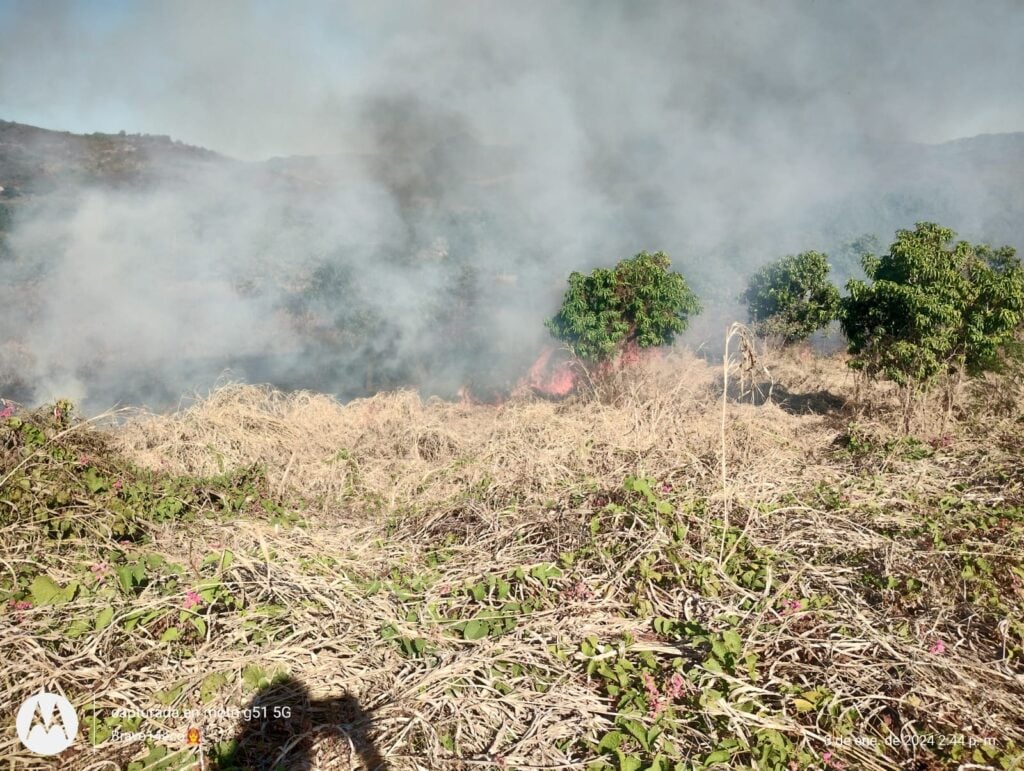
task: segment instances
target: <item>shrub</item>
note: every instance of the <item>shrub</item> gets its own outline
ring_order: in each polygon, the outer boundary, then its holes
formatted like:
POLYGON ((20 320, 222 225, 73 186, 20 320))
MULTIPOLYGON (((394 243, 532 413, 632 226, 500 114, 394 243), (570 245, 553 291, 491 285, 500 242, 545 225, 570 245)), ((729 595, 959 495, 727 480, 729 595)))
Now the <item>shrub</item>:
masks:
POLYGON ((849 341, 850 365, 872 376, 882 375, 906 388, 919 387, 940 374, 953 376, 972 375, 997 368, 1001 354, 1011 343, 1024 318, 1024 270, 1010 247, 994 249, 984 245, 974 246, 964 241, 953 242, 955 232, 933 223, 918 223, 913 231, 900 229, 887 254, 879 258, 867 254, 862 261, 868 281, 852 280, 847 284, 849 296, 843 299, 842 328, 849 341))
POLYGON ((837 317, 840 304, 839 290, 828 280, 830 268, 825 254, 813 251, 809 251, 796 255, 785 256, 765 266, 752 277, 745 292, 741 298, 747 305, 749 317, 759 335, 780 336, 786 345, 805 340, 816 331, 824 328, 837 317))
POLYGON ((641 348, 671 344, 675 336, 686 329, 689 317, 701 312, 701 304, 681 274, 670 270, 670 258, 662 252, 653 253, 642 252, 632 258, 620 261, 613 269, 599 268, 587 275, 573 271, 569 278, 569 286, 558 314, 545 323, 555 337, 568 344, 577 356, 589 362, 608 361, 630 344, 641 348))

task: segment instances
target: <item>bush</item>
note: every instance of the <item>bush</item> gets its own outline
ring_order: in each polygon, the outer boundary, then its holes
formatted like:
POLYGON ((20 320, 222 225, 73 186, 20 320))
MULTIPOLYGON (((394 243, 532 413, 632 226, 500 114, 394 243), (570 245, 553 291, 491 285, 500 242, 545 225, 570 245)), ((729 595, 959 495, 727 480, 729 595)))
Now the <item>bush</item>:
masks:
POLYGON ((681 274, 670 271, 670 258, 662 252, 652 254, 642 252, 633 258, 620 261, 613 269, 598 268, 588 275, 574 272, 569 276, 569 286, 557 315, 547 321, 546 325, 555 337, 568 344, 577 356, 589 362, 608 361, 630 344, 642 348, 671 344, 675 336, 686 329, 689 317, 701 312, 701 304, 681 274))
POLYGON ((847 284, 849 296, 843 299, 842 328, 849 341, 850 365, 872 376, 882 375, 906 388, 918 387, 939 375, 975 375, 998 367, 1001 353, 1014 342, 1014 336, 1024 320, 1024 270, 1010 247, 995 249, 962 241, 954 243, 955 232, 933 223, 918 223, 913 231, 900 230, 887 255, 878 258, 867 254, 862 261, 868 281, 852 280, 847 284))
POLYGON ((781 337, 786 345, 805 340, 816 331, 824 328, 837 318, 840 305, 839 290, 827 280, 830 268, 825 254, 813 251, 808 251, 797 255, 784 257, 764 267, 752 277, 745 292, 741 298, 747 305, 750 322, 754 322, 756 332, 761 335, 781 337))

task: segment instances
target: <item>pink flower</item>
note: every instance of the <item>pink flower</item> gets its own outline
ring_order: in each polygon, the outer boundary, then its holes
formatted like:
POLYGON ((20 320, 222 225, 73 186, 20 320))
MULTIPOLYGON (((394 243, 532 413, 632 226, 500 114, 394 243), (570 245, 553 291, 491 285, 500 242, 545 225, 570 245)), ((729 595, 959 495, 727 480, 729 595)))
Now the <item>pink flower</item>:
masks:
POLYGON ((656 717, 664 707, 661 695, 655 682, 652 676, 645 672, 643 678, 648 704, 648 712, 651 717, 656 717))
POLYGON ((833 754, 829 751, 827 751, 822 754, 822 760, 825 766, 839 770, 840 770, 845 768, 845 764, 837 759, 834 759, 833 754))
POLYGON ((672 491, 673 487, 671 483, 666 481, 661 484, 661 490, 662 494, 666 494, 672 491))
POLYGON ((122 490, 123 484, 121 480, 116 480, 113 484, 112 486, 114 490, 118 492, 122 490))
POLYGON ((108 563, 104 562, 100 562, 90 566, 91 571, 98 580, 103 580, 110 571, 110 567, 108 563))
POLYGON ((945 646, 944 642, 939 638, 928 650, 929 653, 935 655, 942 655, 945 651, 945 646))
POLYGON ((589 600, 594 598, 593 590, 582 581, 578 581, 570 587, 562 591, 563 596, 567 599, 572 600, 589 600))
POLYGON ((680 673, 676 672, 671 677, 666 688, 666 695, 672 699, 679 699, 685 693, 687 684, 686 681, 680 673))
POLYGON ((801 604, 799 600, 793 599, 783 599, 782 604, 783 608, 782 615, 790 615, 800 610, 801 608, 801 604))
POLYGON ((19 601, 15 600, 11 600, 9 604, 14 612, 11 615, 11 621, 15 624, 19 624, 25 619, 21 611, 29 610, 32 606, 32 602, 24 600, 19 601))
POLYGON ((14 408, 13 404, 7 403, 0 411, 0 419, 9 418, 14 414, 14 408))
POLYGON ((201 605, 203 601, 200 595, 193 590, 189 590, 186 594, 186 598, 183 604, 184 609, 190 609, 195 606, 201 605))

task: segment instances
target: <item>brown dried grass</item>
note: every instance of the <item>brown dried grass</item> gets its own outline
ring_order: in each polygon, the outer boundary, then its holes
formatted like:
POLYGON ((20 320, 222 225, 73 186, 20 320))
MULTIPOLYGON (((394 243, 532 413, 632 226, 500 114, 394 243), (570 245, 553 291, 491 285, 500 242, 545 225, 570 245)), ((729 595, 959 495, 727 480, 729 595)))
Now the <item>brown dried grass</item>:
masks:
MULTIPOLYGON (((156 549, 184 563, 224 546, 238 555, 229 579, 250 605, 274 603, 291 608, 291 634, 251 652, 239 645, 241 619, 230 619, 188 660, 169 659, 156 644, 130 659, 122 659, 100 632, 72 659, 58 662, 37 637, 4 623, 4 685, 15 700, 52 680, 88 688, 112 705, 151 705, 153 693, 183 679, 187 695, 210 670, 239 671, 250 662, 283 665, 317 697, 344 692, 356 696, 373 719, 372 739, 392 769, 531 768, 581 768, 585 763, 557 749, 559 739, 597 735, 611 726, 610 704, 582 674, 580 662, 555 656, 553 644, 570 649, 588 634, 608 641, 630 632, 641 649, 678 656, 678 648, 649 638, 650 620, 629 615, 624 576, 632 564, 671 542, 663 530, 625 529, 619 536, 635 554, 627 564, 581 563, 572 577, 593 592, 592 600, 571 599, 522 618, 512 634, 468 643, 435 631, 436 661, 403 658, 379 633, 384 622, 419 635, 404 619, 409 606, 393 592, 365 596, 361 582, 401 574, 433 573, 420 598, 424 603, 450 597, 450 589, 492 573, 550 561, 578 546, 602 496, 619 488, 627 475, 648 476, 671 485, 673 501, 707 500, 709 515, 721 515, 725 501, 752 544, 783 556, 784 573, 765 588, 765 598, 829 596, 829 612, 780 615, 771 601, 755 616, 740 607, 751 595, 723 573, 721 556, 693 550, 692 559, 712 562, 723 589, 714 597, 671 596, 650 585, 645 592, 657 615, 680 619, 693 614, 740 617, 746 650, 756 652, 766 671, 749 696, 770 709, 752 714, 721 705, 736 736, 773 726, 820 752, 830 737, 783 706, 783 686, 826 686, 868 721, 897 714, 912 733, 934 730, 934 725, 1024 742, 1024 673, 1000 649, 999 630, 976 624, 949 585, 948 556, 884 533, 919 517, 908 500, 933 498, 960 484, 973 494, 1022 505, 1021 480, 994 484, 985 474, 1020 462, 1012 415, 985 428, 961 422, 959 452, 911 463, 899 457, 875 459, 869 473, 833 448, 853 418, 880 441, 892 437, 898 403, 880 390, 870 416, 852 402, 854 384, 839 360, 773 358, 768 368, 790 397, 826 392, 842 404, 822 414, 803 411, 818 401, 786 406, 727 402, 723 424, 721 369, 682 352, 619 377, 593 398, 554 403, 525 396, 498 406, 450 404, 399 391, 342 404, 327 396, 239 385, 222 388, 178 415, 140 415, 117 429, 111 439, 126 456, 151 469, 202 476, 253 463, 264 467, 272 490, 304 506, 308 529, 283 529, 259 520, 167 527, 155 537, 156 549), (865 559, 889 575, 917 575, 925 581, 927 600, 898 617, 892 597, 866 592, 856 579, 865 559), (507 679, 508 693, 495 691, 487 674, 497 661, 519 664, 534 675, 507 679), (841 507, 815 501, 810 492, 823 484, 847 491, 841 507), (24 661, 49 662, 48 674, 18 680, 10 666, 24 661), (462 757, 455 759, 441 747, 440 735, 455 737, 462 757), (951 655, 929 656, 928 642, 945 639, 951 655), (325 554, 336 560, 330 572, 309 568, 325 554), (444 545, 451 556, 438 566, 429 557, 444 545), (543 693, 530 680, 540 675, 551 683, 543 693), (718 477, 725 449, 726 484, 718 477)), ((883 754, 852 746, 831 748, 853 768, 906 768, 917 751, 883 754)), ((354 768, 359 764, 347 743, 321 736, 313 748, 315 768, 354 768)), ((984 540, 966 542, 994 559, 1020 560, 1015 544, 984 540)), ((76 757, 77 769, 117 767, 89 749, 76 757)), ((231 735, 230 720, 203 726, 209 736, 231 735)), ((9 740, 0 749, 27 763, 9 740)), ((240 697, 237 687, 217 697, 225 703, 240 697)))

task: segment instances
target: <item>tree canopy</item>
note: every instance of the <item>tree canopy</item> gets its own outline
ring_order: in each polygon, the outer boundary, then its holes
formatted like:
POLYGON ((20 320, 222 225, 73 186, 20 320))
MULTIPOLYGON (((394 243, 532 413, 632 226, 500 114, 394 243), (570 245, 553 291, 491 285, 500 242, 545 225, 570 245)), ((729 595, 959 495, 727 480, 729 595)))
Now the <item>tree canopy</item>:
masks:
POLYGON ((632 258, 622 260, 613 269, 599 268, 588 274, 573 272, 559 312, 545 324, 556 338, 567 343, 579 358, 593 362, 608 361, 630 344, 643 348, 670 344, 675 336, 686 329, 689 318, 701 311, 701 304, 681 274, 670 270, 671 262, 667 254, 641 252, 632 258))
POLYGON ((805 340, 816 331, 825 327, 837 317, 840 305, 839 291, 828 279, 830 268, 827 255, 812 250, 796 255, 785 256, 765 266, 752 277, 741 299, 747 304, 748 314, 758 333, 767 336, 780 336, 786 345, 805 340))
POLYGON ((1024 318, 1024 272, 1011 247, 993 248, 957 240, 954 231, 931 222, 918 223, 914 230, 900 230, 885 256, 865 255, 863 265, 867 280, 852 280, 847 283, 848 296, 843 299, 841 322, 852 355, 851 366, 874 376, 880 374, 904 386, 920 385, 940 374, 975 374, 996 368, 1001 350, 1011 343, 1024 318))

